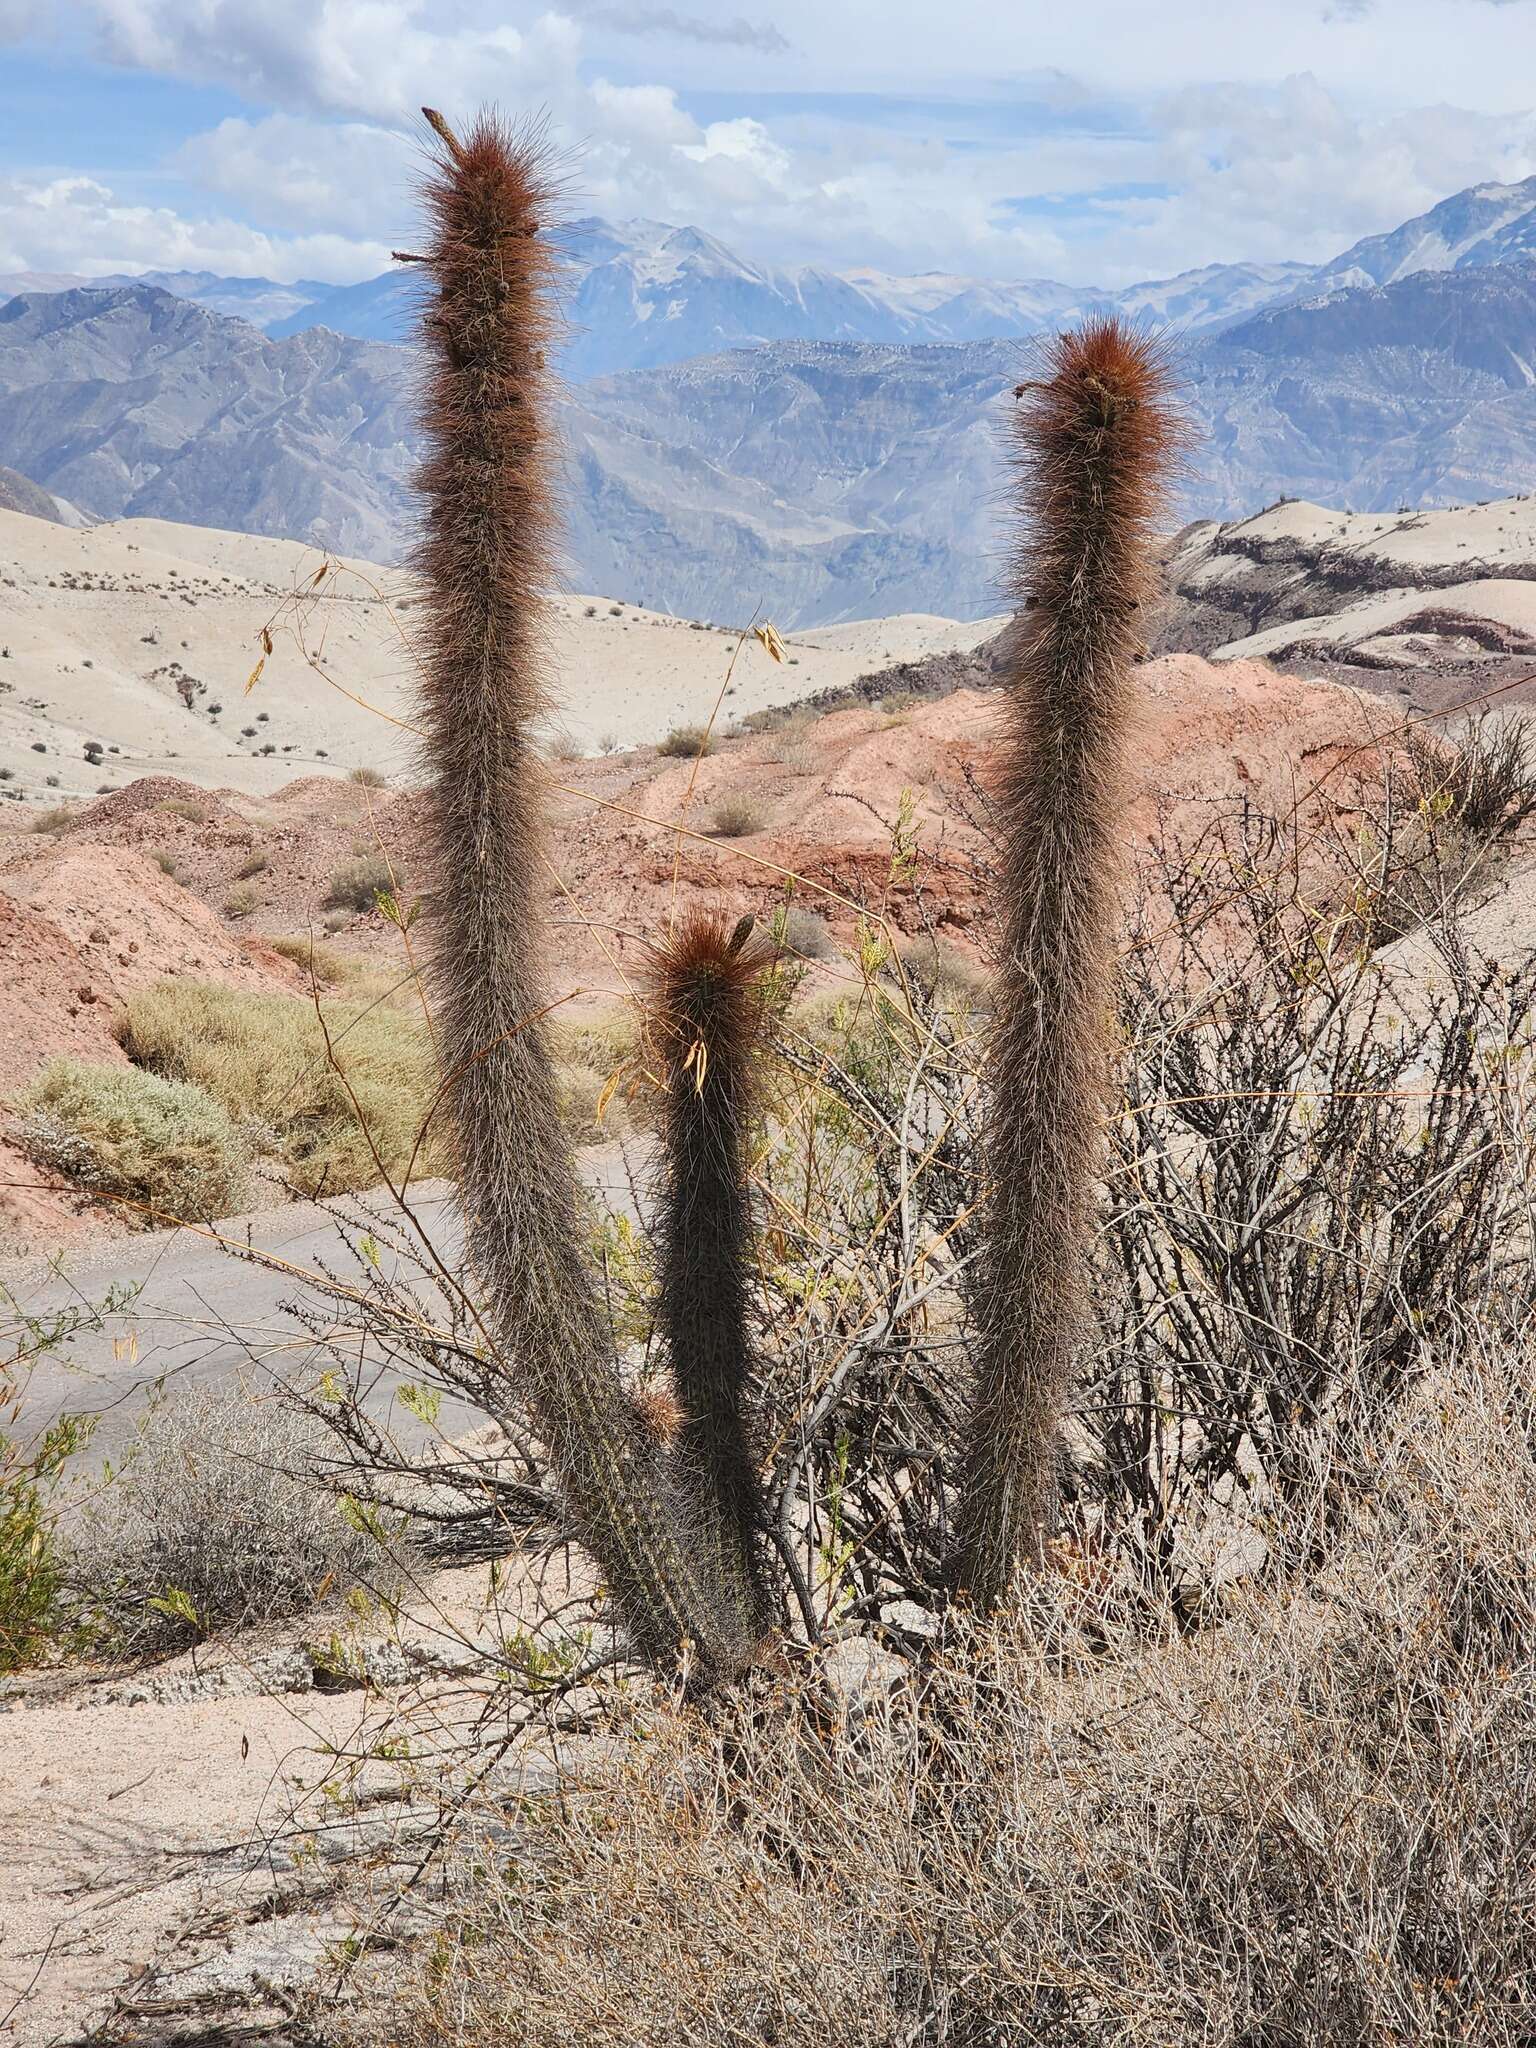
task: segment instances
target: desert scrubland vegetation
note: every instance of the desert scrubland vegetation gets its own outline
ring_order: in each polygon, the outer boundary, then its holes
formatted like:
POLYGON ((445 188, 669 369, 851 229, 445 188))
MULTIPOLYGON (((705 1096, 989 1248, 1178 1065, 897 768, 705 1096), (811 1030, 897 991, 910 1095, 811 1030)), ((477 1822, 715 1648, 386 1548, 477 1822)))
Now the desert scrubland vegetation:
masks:
POLYGON ((423 978, 384 999, 312 949, 313 1001, 156 989, 129 1005, 124 1100, 83 1107, 81 1075, 51 1068, 27 1107, 41 1145, 150 1146, 192 1088, 213 1167, 233 1172, 256 1142, 311 1190, 398 1183, 426 1158, 459 1182, 467 1256, 451 1267, 411 1213, 343 1226, 364 1274, 316 1273, 293 1313, 319 1367, 285 1404, 281 1452, 240 1445, 233 1413, 150 1423, 138 1458, 73 1526, 53 1512, 53 1466, 12 1450, 0 1544, 0 1621, 13 1662, 63 1626, 142 1648, 349 1591, 387 1631, 446 1565, 478 1561, 521 1588, 458 1706, 408 1698, 329 1769, 340 1805, 385 1761, 436 1802, 413 1916, 371 1923, 305 2021, 322 2040, 438 2044, 1175 2044, 1526 2042, 1536 1954, 1536 1405, 1528 1329, 1536 1285, 1536 959, 1488 952, 1472 913, 1515 869, 1536 800, 1532 752, 1518 723, 1387 734, 1367 793, 1331 763, 1285 813, 1223 801, 1123 861, 1124 756, 1163 488, 1181 432, 1158 351, 1113 321, 1060 336, 1018 395, 1010 447, 1020 516, 1001 772, 969 793, 988 846, 989 972, 956 955, 928 910, 928 850, 897 815, 882 883, 853 903, 854 945, 837 955, 794 876, 771 920, 680 912, 624 1027, 552 1024, 540 880, 546 801, 537 737, 554 683, 539 624, 551 542, 548 193, 536 149, 485 119, 461 138, 433 116, 426 538, 417 618, 438 883, 418 928, 423 978), (640 1223, 592 1211, 572 1160, 572 1131, 620 1115, 647 1134, 653 1184, 640 1223), (487 1426, 424 1460, 365 1406, 381 1362, 396 1368, 428 1425, 451 1397, 487 1426), (190 1541, 213 1507, 240 1540, 190 1541), (240 1484, 265 1457, 292 1485, 240 1484))

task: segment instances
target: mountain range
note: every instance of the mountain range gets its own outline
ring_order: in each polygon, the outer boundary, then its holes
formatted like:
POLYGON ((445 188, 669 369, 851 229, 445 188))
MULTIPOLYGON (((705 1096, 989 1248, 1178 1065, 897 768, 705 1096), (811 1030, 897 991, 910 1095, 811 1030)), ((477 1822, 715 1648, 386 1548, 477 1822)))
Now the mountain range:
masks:
MULTIPOLYGON (((752 270, 695 230, 587 225, 572 239, 588 320, 568 359, 570 582, 682 615, 735 621, 759 607, 786 627, 916 609, 974 618, 997 607, 999 425, 1026 358, 1019 336, 1084 310, 1066 286, 752 270)), ((1286 494, 1373 510, 1513 494, 1536 476, 1536 178, 1517 186, 1478 186, 1323 266, 1224 266, 1119 297, 1128 310, 1176 323, 1179 372, 1199 435, 1180 515, 1229 518, 1286 494)), ((70 289, 56 277, 0 302, 0 462, 93 517, 145 514, 311 540, 339 551, 396 560, 410 533, 413 447, 412 351, 278 310, 264 280, 196 279, 199 298, 142 279, 70 289), (209 303, 233 281, 269 328, 209 303)), ((412 286, 405 272, 350 289, 380 303, 412 286)))
MULTIPOLYGON (((1536 251, 1536 177, 1513 185, 1484 184, 1458 194, 1390 233, 1364 239, 1325 265, 1221 263, 1120 289, 1068 285, 1052 280, 998 281, 941 273, 901 276, 875 270, 763 265, 744 258, 699 229, 641 220, 615 224, 589 217, 566 226, 558 234, 568 273, 569 336, 561 367, 575 380, 675 362, 727 348, 789 339, 923 344, 1027 336, 1067 322, 1094 308, 1110 308, 1191 334, 1224 327, 1274 303, 1350 286, 1391 283, 1419 270, 1482 266, 1536 251)), ((358 339, 401 342, 411 338, 420 284, 407 268, 348 286, 222 277, 204 272, 149 272, 138 278, 0 277, 0 300, 14 292, 140 283, 159 287, 220 313, 249 320, 279 340, 319 325, 358 339)))

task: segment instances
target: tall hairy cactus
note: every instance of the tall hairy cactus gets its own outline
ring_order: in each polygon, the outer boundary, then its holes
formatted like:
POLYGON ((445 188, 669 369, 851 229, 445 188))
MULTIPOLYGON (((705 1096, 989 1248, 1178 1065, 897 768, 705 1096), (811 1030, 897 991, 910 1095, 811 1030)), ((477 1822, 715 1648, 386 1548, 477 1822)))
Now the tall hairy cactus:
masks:
POLYGON ((743 1150, 751 1098, 751 1057, 762 1019, 760 979, 774 957, 772 946, 753 939, 750 918, 731 929, 707 912, 684 917, 657 954, 650 1019, 664 1078, 661 1176, 657 1209, 659 1317, 683 1417, 678 1450, 696 1492, 701 1539, 731 1592, 744 1627, 762 1630, 769 1610, 761 1563, 761 1501, 748 1420, 752 1366, 748 1282, 752 1261, 752 1228, 743 1150))
POLYGON ((730 1675, 754 1643, 709 1556, 701 1553, 662 1449, 637 1417, 625 1390, 585 1256, 578 1180, 557 1112, 537 945, 544 780, 530 735, 547 701, 543 590, 550 582, 555 499, 545 355, 551 338, 553 254, 541 233, 552 197, 538 145, 483 115, 462 140, 429 110, 438 143, 424 194, 432 235, 421 261, 432 286, 424 314, 426 455, 419 481, 424 500, 423 716, 439 874, 433 925, 437 1026, 447 1105, 456 1128, 469 1254, 486 1294, 497 1345, 549 1446, 579 1531, 608 1581, 639 1651, 662 1666, 674 1662, 684 1641, 706 1681, 730 1675))
POLYGON ((1006 675, 1008 732, 999 802, 1005 840, 999 885, 1004 914, 985 1162, 990 1189, 986 1249, 977 1297, 979 1348, 958 1518, 958 1584, 979 1607, 997 1603, 1020 1568, 1039 1563, 1056 1515, 1060 1421, 1087 1312, 1085 1257, 1106 1092, 1112 945, 1122 801, 1122 757, 1132 697, 1131 665, 1152 580, 1151 534, 1179 437, 1164 359, 1156 344, 1105 317, 1051 342, 1041 382, 1019 387, 1013 451, 1023 528, 1010 576, 1019 611, 1006 675))

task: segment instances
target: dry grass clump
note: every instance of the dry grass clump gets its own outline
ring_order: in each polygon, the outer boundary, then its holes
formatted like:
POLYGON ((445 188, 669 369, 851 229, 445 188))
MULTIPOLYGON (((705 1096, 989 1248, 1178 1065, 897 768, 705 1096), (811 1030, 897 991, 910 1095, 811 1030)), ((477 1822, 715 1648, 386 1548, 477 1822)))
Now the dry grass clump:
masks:
MULTIPOLYGON (((1117 1589, 1096 1561, 1064 1551, 1031 1606, 984 1633, 959 1625, 922 1669, 870 1650, 852 1711, 807 1713, 814 1692, 788 1684, 710 1722, 645 1709, 592 1765, 567 1763, 558 1800, 525 1800, 506 1818, 516 1844, 477 1842, 461 1863, 455 1915, 361 2038, 415 2048, 473 2039, 482 2048, 731 2048, 1036 2043, 1065 2048, 1251 2048, 1260 2043, 1466 2042, 1524 2048, 1536 1954, 1536 1888, 1527 1843, 1536 1731, 1536 1410, 1529 1357, 1492 1354, 1471 1337, 1378 1440, 1333 1557, 1307 1583, 1235 1586, 1222 1625, 1190 1641, 1170 1626, 1127 1628, 1117 1589)), ((1315 1511, 1324 1519, 1330 1474, 1318 1469, 1315 1511)), ((845 1645, 833 1658, 845 1681, 858 1664, 845 1645)))
POLYGON ((48 808, 36 815, 30 822, 30 828, 34 833, 53 835, 65 830, 73 820, 74 813, 71 807, 63 805, 48 808))
POLYGON ((711 814, 708 830, 715 836, 733 838, 748 836, 763 830, 766 824, 766 814, 762 806, 745 797, 733 796, 725 799, 715 806, 711 814))
POLYGON ((38 1165, 60 1174, 85 1192, 123 1201, 125 1219, 151 1229, 175 1220, 203 1221, 239 1212, 247 1204, 249 1151, 227 1108, 187 1076, 163 1077, 137 1070, 61 1057, 52 1061, 18 1101, 15 1129, 19 1144, 38 1165))
POLYGON ((251 915, 257 907, 259 899, 256 891, 248 885, 240 885, 231 889, 224 897, 222 907, 224 914, 232 919, 242 919, 251 915))
POLYGON ((307 937, 277 935, 264 941, 273 951, 296 963, 306 974, 324 983, 339 985, 349 980, 357 970, 357 964, 337 950, 307 937))
POLYGON ((193 799, 177 797, 163 800, 156 808, 162 812, 184 821, 199 824, 207 822, 209 815, 206 805, 193 799))
POLYGON ((296 1613, 327 1594, 379 1575, 383 1562, 377 1540, 324 1483, 328 1435, 313 1419, 277 1397, 246 1385, 223 1389, 185 1386, 141 1422, 118 1473, 84 1505, 65 1532, 63 1568, 71 1589, 120 1644, 137 1651, 167 1649, 225 1628, 296 1613))
POLYGON ((659 757, 692 759, 701 757, 713 751, 714 738, 707 728, 697 725, 677 727, 668 732, 656 746, 659 757))
POLYGON ((378 896, 393 890, 395 885, 388 863, 381 856, 367 855, 337 869, 331 876, 323 902, 330 907, 360 913, 374 909, 378 896))
POLYGON ((382 789, 388 786, 386 776, 378 770, 368 765, 357 765, 348 772, 348 780, 354 784, 370 789, 382 789))
POLYGON ((233 1116, 256 1126, 300 1193, 335 1194, 373 1186, 382 1178, 440 1171, 447 1161, 446 1132, 434 1126, 421 1135, 437 1092, 429 1046, 420 1025, 407 1014, 373 1004, 325 1000, 319 1007, 306 998, 244 992, 196 982, 163 982, 130 998, 121 1041, 135 1062, 170 1079, 195 1083, 233 1116))
POLYGON ((813 911, 790 906, 782 914, 775 927, 775 934, 788 952, 805 960, 825 960, 834 956, 838 950, 837 943, 824 917, 813 911))

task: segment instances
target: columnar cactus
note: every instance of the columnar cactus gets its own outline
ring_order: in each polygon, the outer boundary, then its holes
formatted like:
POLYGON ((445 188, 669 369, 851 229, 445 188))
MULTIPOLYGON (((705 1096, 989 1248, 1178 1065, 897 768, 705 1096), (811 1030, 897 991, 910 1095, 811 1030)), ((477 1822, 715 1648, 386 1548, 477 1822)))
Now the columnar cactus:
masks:
POLYGON ((996 1604, 1021 1568, 1039 1564, 1057 1512, 1060 1422, 1087 1313, 1085 1255, 1106 1091, 1113 923, 1123 811, 1122 758, 1132 698, 1131 668, 1152 583, 1152 532, 1178 436, 1164 359, 1155 344, 1106 317, 1054 339, 1039 382, 1019 387, 1013 430, 1022 529, 1011 574, 1017 611, 1006 678, 1009 727, 999 805, 1005 836, 1000 882, 1004 927, 990 1073, 990 1122, 984 1156, 989 1189, 988 1240, 978 1292, 979 1349, 958 1519, 958 1584, 978 1607, 996 1604))
POLYGON ((546 612, 555 510, 546 356, 553 327, 549 184, 537 145, 483 116, 462 140, 429 111, 438 142, 425 194, 432 236, 421 261, 432 287, 423 315, 425 459, 419 481, 424 500, 423 716, 439 874, 433 920, 436 1010, 445 1099, 456 1130, 469 1255, 486 1296, 498 1351, 550 1448, 576 1526, 609 1583, 639 1651, 661 1666, 676 1662, 684 1644, 704 1680, 728 1677, 756 1642, 708 1554, 700 1551, 662 1447, 631 1407, 583 1248, 580 1190, 557 1108, 537 947, 544 781, 532 734, 546 703, 546 612))
POLYGON ((682 1422, 677 1449, 697 1496, 700 1533, 747 1629, 765 1627, 769 1604, 762 1569, 762 1507, 748 1420, 753 1366, 750 1314, 753 1232, 744 1161, 754 1044, 762 1023, 761 977, 774 958, 772 947, 753 939, 750 918, 733 929, 705 912, 686 916, 657 953, 650 1027, 663 1070, 662 1164, 656 1220, 659 1254, 659 1323, 670 1357, 682 1422))

